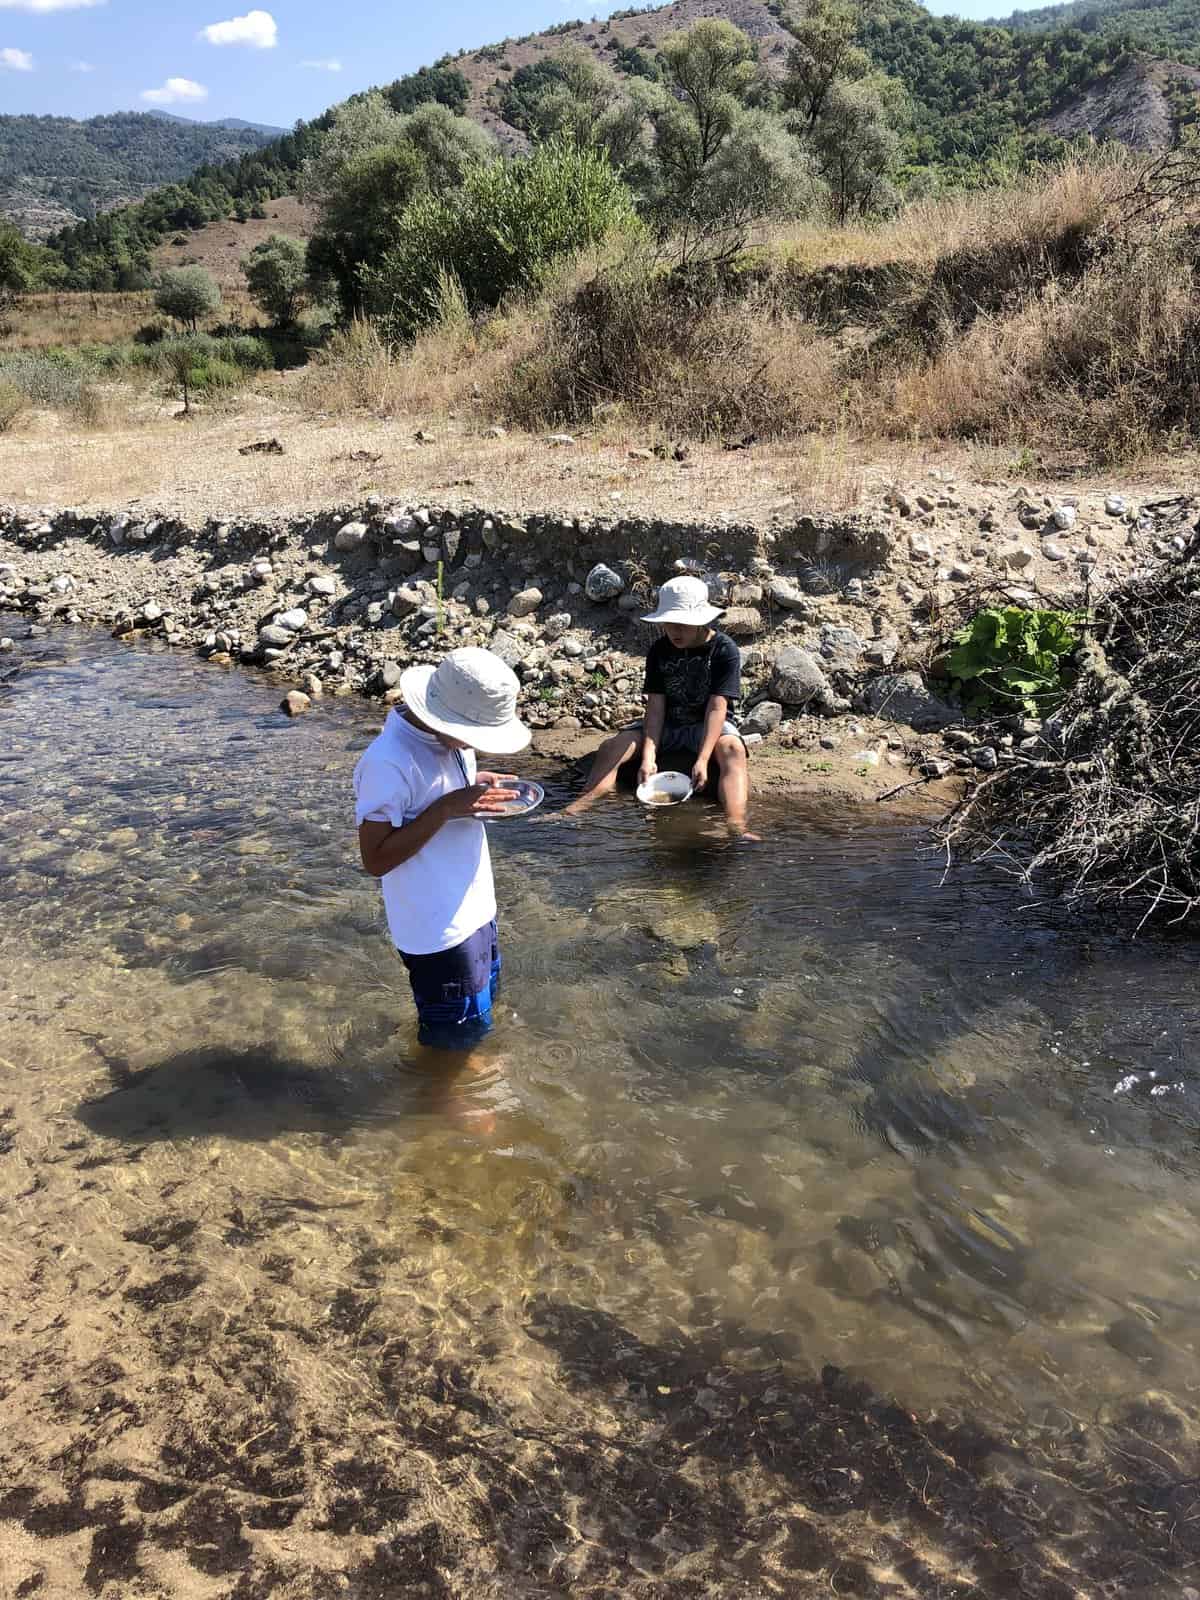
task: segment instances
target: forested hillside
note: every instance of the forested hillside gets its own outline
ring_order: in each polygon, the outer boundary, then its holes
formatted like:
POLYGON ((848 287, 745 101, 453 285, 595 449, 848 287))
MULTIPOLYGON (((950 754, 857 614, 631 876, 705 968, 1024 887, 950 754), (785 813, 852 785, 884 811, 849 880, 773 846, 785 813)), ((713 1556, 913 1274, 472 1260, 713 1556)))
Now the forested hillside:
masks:
POLYGON ((1200 66, 1200 9, 1195 0, 1165 0, 1161 3, 1148 4, 1143 0, 1070 0, 1067 4, 1015 12, 1007 18, 998 19, 997 25, 1021 31, 1040 31, 1068 26, 1075 27, 1092 36, 1117 32, 1127 37, 1135 48, 1152 55, 1200 66))
POLYGON ((252 128, 200 123, 170 116, 125 112, 80 121, 62 117, 22 115, 0 117, 0 211, 12 213, 42 203, 48 214, 60 213, 61 223, 74 218, 89 218, 114 206, 134 200, 157 186, 188 177, 202 163, 219 162, 266 145, 275 135, 252 128))
MULTIPOLYGON (((901 188, 980 185, 1027 162, 1061 153, 1069 138, 1088 133, 1151 148, 1171 143, 1179 126, 1195 117, 1196 94, 1167 75, 1149 98, 1127 92, 1137 55, 1119 24, 1120 9, 1091 8, 1108 20, 1063 27, 1008 26, 934 17, 914 0, 884 0, 860 9, 847 0, 820 0, 841 16, 850 16, 869 68, 883 88, 890 133, 900 148, 894 172, 901 188), (1105 114, 1109 85, 1120 94, 1122 115, 1105 114)), ((531 111, 564 75, 563 61, 587 58, 627 96, 660 79, 663 41, 709 16, 731 22, 751 39, 757 53, 762 105, 782 109, 796 19, 776 0, 680 0, 652 11, 617 12, 605 22, 564 22, 545 32, 465 51, 388 85, 381 92, 401 115, 432 101, 483 125, 510 154, 527 148, 531 111)), ((333 112, 233 161, 209 162, 138 204, 68 229, 53 240, 57 279, 74 288, 138 288, 148 280, 153 251, 168 234, 260 208, 267 200, 295 192, 303 164, 315 156, 332 124, 333 112)), ((1200 11, 1191 0, 1194 24, 1190 46, 1181 36, 1179 55, 1200 46, 1200 11)), ((163 122, 159 126, 184 134, 204 129, 163 122)), ((1080 7, 1068 6, 1053 14, 1077 14, 1080 7)))

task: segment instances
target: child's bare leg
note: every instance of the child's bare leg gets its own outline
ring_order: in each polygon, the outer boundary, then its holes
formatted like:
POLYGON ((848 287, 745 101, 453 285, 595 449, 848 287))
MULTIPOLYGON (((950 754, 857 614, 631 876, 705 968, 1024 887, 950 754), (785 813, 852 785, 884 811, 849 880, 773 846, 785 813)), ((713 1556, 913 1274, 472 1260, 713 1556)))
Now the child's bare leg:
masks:
POLYGON ((585 810, 598 799, 615 788, 620 767, 627 761, 637 755, 641 747, 641 731, 622 732, 609 737, 598 749, 583 793, 565 809, 565 814, 577 814, 585 810))
POLYGON ((745 833, 749 791, 748 766, 745 748, 740 738, 726 734, 717 743, 714 754, 719 766, 719 797, 729 828, 736 833, 745 833))

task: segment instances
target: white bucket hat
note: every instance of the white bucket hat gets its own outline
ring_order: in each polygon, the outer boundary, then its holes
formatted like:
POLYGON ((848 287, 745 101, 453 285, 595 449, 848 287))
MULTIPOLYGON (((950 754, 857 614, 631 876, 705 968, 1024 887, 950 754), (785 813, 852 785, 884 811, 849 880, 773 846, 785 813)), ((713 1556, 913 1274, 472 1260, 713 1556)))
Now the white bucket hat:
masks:
POLYGON ((708 626, 722 614, 722 610, 711 603, 707 584, 700 577, 680 576, 669 581, 660 588, 656 610, 641 620, 655 624, 673 623, 690 626, 708 626))
POLYGON ((531 732, 516 716, 519 681, 511 669, 494 653, 474 646, 451 651, 437 667, 419 666, 406 669, 399 682, 405 703, 420 720, 434 730, 460 740, 485 754, 506 755, 521 751, 531 742, 531 732))

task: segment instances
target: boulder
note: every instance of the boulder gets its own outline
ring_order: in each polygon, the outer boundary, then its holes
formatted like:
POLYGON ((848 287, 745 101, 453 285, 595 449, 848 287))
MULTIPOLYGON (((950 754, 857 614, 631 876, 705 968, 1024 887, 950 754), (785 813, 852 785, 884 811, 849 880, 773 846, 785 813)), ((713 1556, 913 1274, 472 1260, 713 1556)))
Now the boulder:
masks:
POLYGON ((837 700, 832 687, 818 662, 808 651, 798 647, 789 647, 780 652, 774 662, 769 683, 770 697, 786 706, 801 707, 813 705, 819 709, 831 709, 837 700))
POLYGON ((280 613, 274 619, 276 624, 292 633, 298 633, 307 625, 308 619, 307 612, 301 608, 293 608, 280 613))
POLYGON ((514 668, 523 661, 528 653, 528 646, 513 633, 503 629, 497 629, 489 643, 489 649, 510 667, 514 668))
POLYGON ((852 673, 857 670, 867 642, 853 629, 833 624, 827 624, 822 627, 820 637, 820 651, 825 671, 852 673))
POLYGON ((791 612, 806 613, 810 608, 810 600, 795 585, 791 580, 778 576, 771 582, 769 592, 772 603, 781 609, 791 612))
POLYGON ((735 606, 726 610, 719 620, 719 627, 733 638, 751 637, 763 630, 763 619, 759 610, 751 606, 735 606))
POLYGON ((284 649, 294 643, 295 635, 292 631, 276 623, 269 623, 259 629, 258 637, 260 645, 267 648, 284 649))
POLYGON ((293 689, 286 694, 281 704, 281 708, 290 717, 299 716, 309 709, 311 701, 308 695, 298 690, 293 689))
POLYGON ((335 548, 340 551, 347 552, 358 550, 366 541, 368 534, 367 524, 360 522, 353 521, 345 524, 339 529, 335 536, 334 541, 335 548))
POLYGON ((532 615, 542 603, 544 598, 542 591, 531 586, 513 595, 508 604, 508 611, 511 616, 518 618, 523 618, 532 615))
POLYGON ((885 719, 906 724, 919 731, 933 730, 947 727, 960 721, 960 713, 933 694, 925 685, 919 673, 911 671, 884 675, 873 680, 867 690, 867 706, 872 713, 885 719))
POLYGON ((783 707, 779 702, 763 701, 754 707, 743 722, 742 731, 746 733, 769 734, 778 728, 783 718, 783 707))
POLYGON ((585 581, 585 591, 589 599, 598 603, 608 602, 617 598, 625 590, 625 582, 621 575, 605 564, 601 563, 592 568, 585 581))

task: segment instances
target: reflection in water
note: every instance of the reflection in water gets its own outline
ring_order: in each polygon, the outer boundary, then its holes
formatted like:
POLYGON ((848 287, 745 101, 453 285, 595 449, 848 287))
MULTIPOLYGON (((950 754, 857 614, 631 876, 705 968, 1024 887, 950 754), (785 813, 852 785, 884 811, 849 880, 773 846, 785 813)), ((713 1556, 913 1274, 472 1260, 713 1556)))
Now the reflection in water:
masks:
MULTIPOLYGON (((484 1296, 516 1325, 530 1296, 634 1329, 641 1340, 738 1350, 749 1364, 785 1355, 800 1371, 831 1361, 916 1407, 957 1393, 1005 1418, 1125 1392, 1151 1373, 1164 1390, 1183 1385, 1196 1329, 1196 1021, 1193 967, 1183 948, 1123 947, 1015 901, 1009 884, 971 871, 944 884, 910 832, 823 802, 760 808, 766 843, 750 850, 710 834, 699 806, 653 815, 616 801, 580 825, 497 824, 492 830, 507 957, 505 1000, 490 1070, 468 1083, 441 1082, 417 1051, 403 976, 386 943, 374 887, 355 867, 348 775, 376 720, 369 708, 324 703, 298 724, 263 712, 255 682, 173 660, 168 695, 157 653, 60 636, 23 645, 20 668, 0 684, 0 956, 8 975, 0 1098, 67 1141, 84 1129, 110 1163, 174 1175, 202 1210, 206 1190, 234 1186, 240 1227, 281 1227, 279 1206, 351 1207, 375 1250, 416 1252, 434 1304, 484 1296)), ((563 782, 539 772, 560 805, 563 782)))

